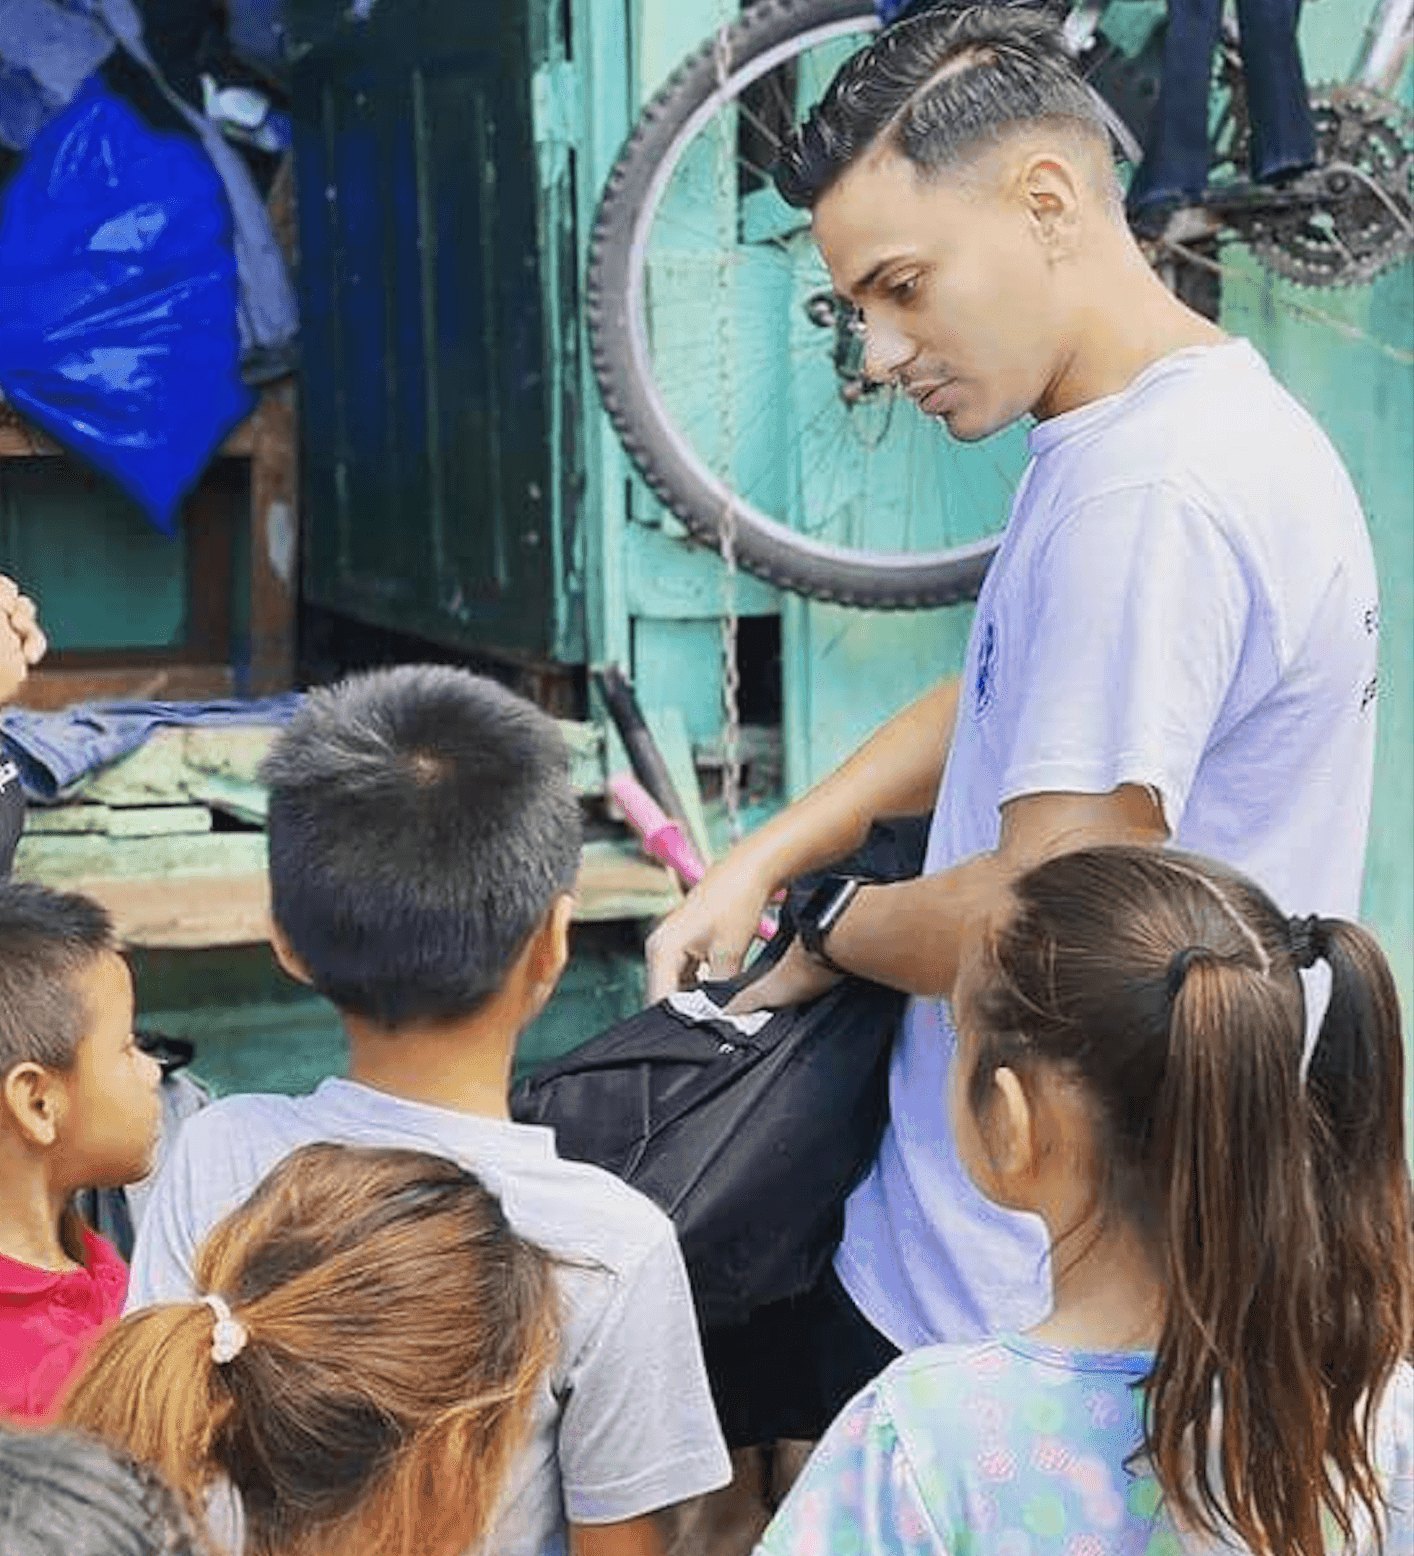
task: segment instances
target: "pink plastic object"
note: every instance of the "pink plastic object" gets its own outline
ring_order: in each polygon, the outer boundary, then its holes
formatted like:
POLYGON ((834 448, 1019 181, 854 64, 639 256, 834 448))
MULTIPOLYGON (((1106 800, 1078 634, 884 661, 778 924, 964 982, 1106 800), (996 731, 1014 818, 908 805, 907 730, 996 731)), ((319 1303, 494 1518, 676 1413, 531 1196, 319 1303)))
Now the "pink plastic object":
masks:
MULTIPOLYGON (((623 811, 627 820, 642 839, 645 852, 674 869, 687 887, 695 885, 705 873, 705 867, 677 822, 668 818, 656 801, 631 774, 621 773, 608 780, 607 790, 623 811)), ((776 924, 763 915, 757 931, 764 940, 774 936, 776 924)))

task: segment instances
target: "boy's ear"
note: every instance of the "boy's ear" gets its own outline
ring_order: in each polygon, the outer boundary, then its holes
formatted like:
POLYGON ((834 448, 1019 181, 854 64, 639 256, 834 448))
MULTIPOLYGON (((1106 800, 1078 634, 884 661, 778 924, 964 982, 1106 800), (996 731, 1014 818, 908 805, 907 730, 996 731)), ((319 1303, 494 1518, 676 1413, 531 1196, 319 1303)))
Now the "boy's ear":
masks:
POLYGON ((40 1148, 54 1145, 67 1108, 68 1094, 62 1077, 37 1061, 24 1061, 12 1067, 0 1083, 0 1094, 8 1121, 27 1143, 40 1148))
POLYGON ((575 905, 575 896, 565 891, 554 898, 535 937, 531 972, 533 981, 553 985, 558 982, 569 960, 569 932, 575 905))
POLYGON ((307 986, 312 986, 313 980, 303 962, 290 944, 281 926, 272 917, 269 922, 269 942, 276 960, 282 969, 294 980, 307 986))

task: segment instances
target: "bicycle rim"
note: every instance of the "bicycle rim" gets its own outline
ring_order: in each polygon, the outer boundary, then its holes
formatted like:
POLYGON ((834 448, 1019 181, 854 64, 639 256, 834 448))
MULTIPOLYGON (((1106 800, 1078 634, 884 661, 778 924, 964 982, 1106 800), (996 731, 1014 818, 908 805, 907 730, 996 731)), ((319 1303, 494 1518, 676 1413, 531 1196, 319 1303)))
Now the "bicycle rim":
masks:
POLYGON ((808 233, 808 215, 785 206, 766 177, 766 148, 818 98, 836 68, 875 28, 868 0, 764 0, 689 58, 648 106, 606 185, 591 244, 587 307, 593 361, 605 404, 626 448, 654 493, 700 538, 714 545, 728 522, 740 562, 773 582, 818 598, 877 608, 915 608, 975 597, 1025 458, 1025 435, 1017 427, 977 445, 959 445, 904 398, 860 388, 839 323, 815 323, 833 289, 808 233))

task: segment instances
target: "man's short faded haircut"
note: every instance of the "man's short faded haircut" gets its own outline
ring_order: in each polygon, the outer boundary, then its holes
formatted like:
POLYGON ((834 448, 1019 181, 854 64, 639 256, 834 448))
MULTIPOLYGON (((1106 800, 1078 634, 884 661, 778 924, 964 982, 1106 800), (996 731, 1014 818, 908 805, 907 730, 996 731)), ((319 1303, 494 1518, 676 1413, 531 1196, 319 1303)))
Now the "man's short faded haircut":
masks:
POLYGON ((1107 162, 1110 135, 1093 93, 1076 74, 1064 50, 1058 25, 1029 5, 931 10, 893 25, 843 65, 805 121, 786 141, 773 173, 778 191, 791 206, 812 209, 854 162, 873 148, 893 150, 928 175, 963 163, 1022 128, 1063 129, 1091 141, 1107 162))
POLYGON ((260 772, 269 789, 268 844, 272 915, 315 987, 340 1009, 389 1029, 470 1015, 495 992, 555 897, 574 888, 581 846, 580 812, 570 781, 568 749, 553 719, 495 682, 451 666, 410 665, 353 675, 332 687, 315 690, 273 744, 260 772))
POLYGON ((81 894, 60 892, 34 883, 0 882, 0 1077, 22 1063, 35 1062, 57 1071, 69 1071, 93 1018, 74 982, 102 953, 119 950, 111 921, 103 906, 81 894))

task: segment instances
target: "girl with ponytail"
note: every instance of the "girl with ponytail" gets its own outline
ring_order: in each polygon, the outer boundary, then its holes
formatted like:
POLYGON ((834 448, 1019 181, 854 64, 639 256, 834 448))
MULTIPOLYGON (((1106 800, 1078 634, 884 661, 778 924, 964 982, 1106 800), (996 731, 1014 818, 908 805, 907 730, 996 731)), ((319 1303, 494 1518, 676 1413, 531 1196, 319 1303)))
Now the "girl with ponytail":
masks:
POLYGON ((952 999, 959 1038, 950 1087, 958 1154, 975 1183, 995 1203, 1042 1216, 1050 1235, 1053 1313, 1027 1335, 916 1350, 893 1364, 834 1423, 758 1548, 758 1556, 941 1556, 1164 1556, 1235 1549, 1263 1556, 1408 1556, 1414 1549, 1414 1208, 1403 1142, 1403 1049, 1392 976, 1374 941, 1356 925, 1320 918, 1288 920, 1256 885, 1211 862, 1169 851, 1106 846, 1050 859, 1016 880, 1005 911, 965 958, 952 999), (1328 964, 1330 1002, 1308 1062, 1301 969, 1328 964))
POLYGON ((287 1156, 246 1203, 212 1231, 196 1259, 202 1297, 132 1313, 100 1343, 66 1402, 64 1424, 95 1434, 160 1471, 193 1513, 201 1514, 225 1482, 240 1495, 244 1556, 454 1556, 477 1547, 496 1510, 558 1336, 549 1257, 511 1231, 494 1196, 456 1161, 415 1151, 315 1144, 287 1156))

